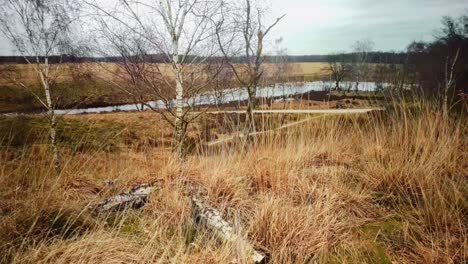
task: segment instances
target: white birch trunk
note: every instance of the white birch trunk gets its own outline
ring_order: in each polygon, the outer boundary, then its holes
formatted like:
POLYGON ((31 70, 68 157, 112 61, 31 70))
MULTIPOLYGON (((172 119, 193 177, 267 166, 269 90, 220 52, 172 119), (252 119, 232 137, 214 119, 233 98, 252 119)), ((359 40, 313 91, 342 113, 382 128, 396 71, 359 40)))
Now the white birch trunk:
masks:
POLYGON ((39 71, 44 90, 46 99, 50 129, 50 134, 51 146, 53 157, 53 161, 54 167, 58 172, 60 169, 60 157, 58 148, 57 144, 56 123, 56 117, 52 100, 50 88, 48 79, 49 77, 49 69, 50 67, 47 56, 44 63, 44 69, 39 69, 39 71))
POLYGON ((176 106, 175 129, 175 139, 177 144, 176 149, 180 159, 184 159, 185 157, 184 142, 185 134, 183 120, 183 94, 184 92, 183 85, 182 66, 179 60, 179 42, 178 37, 174 35, 172 43, 173 47, 173 58, 172 56, 173 64, 173 69, 175 77, 176 89, 176 106))

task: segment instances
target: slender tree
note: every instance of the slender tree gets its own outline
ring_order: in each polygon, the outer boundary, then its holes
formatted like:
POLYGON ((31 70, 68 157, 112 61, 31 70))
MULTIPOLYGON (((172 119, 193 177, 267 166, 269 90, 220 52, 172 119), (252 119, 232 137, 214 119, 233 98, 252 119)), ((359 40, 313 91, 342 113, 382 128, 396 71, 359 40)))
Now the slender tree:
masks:
POLYGON ((221 13, 214 22, 216 26, 216 33, 218 42, 221 52, 226 59, 230 66, 238 83, 245 88, 248 96, 246 115, 246 123, 244 131, 245 138, 248 139, 250 134, 256 130, 254 119, 254 111, 257 107, 256 93, 264 72, 263 64, 265 59, 264 50, 265 39, 274 27, 280 22, 284 15, 275 19, 272 23, 266 24, 265 11, 261 6, 255 6, 254 0, 246 0, 223 5, 221 13), (241 63, 236 63, 238 61, 240 57, 241 63))
MULTIPOLYGON (((200 115, 192 115, 195 105, 201 103, 196 100, 196 96, 207 91, 208 83, 212 80, 204 67, 217 52, 212 18, 221 6, 221 0, 162 0, 158 1, 142 0, 119 0, 112 10, 94 1, 85 1, 94 10, 102 31, 106 33, 107 38, 120 56, 124 57, 123 62, 126 73, 137 82, 140 91, 150 91, 163 106, 146 104, 147 107, 161 114, 174 128, 175 149, 181 160, 185 159, 186 154, 186 137, 188 124, 200 115), (150 54, 160 56, 166 65, 151 63, 150 54), (127 41, 129 35, 143 43, 139 48, 131 47, 132 42, 127 41), (116 34, 122 32, 123 27, 125 34, 116 34)), ((132 89, 131 93, 138 92, 132 89)))
POLYGON ((56 103, 53 99, 53 90, 56 83, 57 79, 61 73, 61 60, 59 54, 64 54, 69 52, 70 44, 70 30, 74 21, 78 18, 78 6, 65 0, 2 0, 0 3, 0 29, 11 43, 16 50, 32 68, 35 72, 43 89, 43 95, 34 93, 32 88, 33 85, 24 81, 13 77, 15 83, 31 91, 44 108, 47 110, 47 117, 49 121, 51 148, 52 148, 54 168, 59 171, 60 165, 60 155, 57 143, 57 119, 54 108, 56 103), (59 55, 58 62, 51 63, 50 57, 59 55))
POLYGON ((290 63, 287 49, 282 47, 283 38, 275 39, 275 44, 276 48, 275 51, 276 55, 274 58, 275 67, 274 76, 276 84, 281 88, 282 92, 283 108, 287 107, 286 106, 286 85, 290 80, 290 76, 301 69, 295 69, 291 63, 290 63))
POLYGON ((355 82, 355 90, 358 91, 359 85, 361 80, 365 78, 368 71, 368 64, 370 59, 368 54, 371 53, 375 45, 373 41, 369 39, 363 39, 357 41, 353 44, 352 49, 354 53, 354 58, 352 62, 352 66, 351 68, 354 76, 355 82))

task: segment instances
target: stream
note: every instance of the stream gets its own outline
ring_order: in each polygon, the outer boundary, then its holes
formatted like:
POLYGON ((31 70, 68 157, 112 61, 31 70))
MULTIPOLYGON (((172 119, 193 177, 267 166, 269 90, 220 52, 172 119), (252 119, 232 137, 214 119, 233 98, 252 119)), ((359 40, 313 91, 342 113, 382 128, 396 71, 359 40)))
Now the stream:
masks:
MULTIPOLYGON (((272 87, 257 88, 257 98, 283 98, 304 94, 311 91, 326 91, 335 86, 333 82, 315 81, 298 84, 299 83, 294 83, 278 84, 272 87)), ((197 106, 223 104, 234 102, 239 102, 247 100, 248 96, 246 90, 237 88, 215 93, 211 92, 199 95, 195 97, 185 99, 184 102, 185 106, 197 106)), ((69 109, 58 109, 54 112, 59 115, 72 115, 92 113, 106 113, 120 111, 137 111, 138 109, 136 104, 122 104, 124 105, 119 105, 100 107, 81 108, 69 109)), ((362 91, 371 92, 376 90, 377 86, 375 82, 360 82, 357 90, 362 91)), ((145 103, 156 109, 166 109, 166 104, 161 100, 156 101, 152 101, 145 103)), ((340 88, 347 90, 350 86, 353 91, 354 90, 355 82, 341 82, 340 88)), ((167 104, 171 107, 175 106, 175 100, 173 100, 167 104)), ((388 84, 383 84, 382 89, 391 86, 388 84)), ((144 106, 144 109, 149 109, 149 106, 144 106)), ((14 115, 17 113, 9 113, 8 115, 14 115)), ((138 106, 139 107, 141 111, 141 106, 138 106)))

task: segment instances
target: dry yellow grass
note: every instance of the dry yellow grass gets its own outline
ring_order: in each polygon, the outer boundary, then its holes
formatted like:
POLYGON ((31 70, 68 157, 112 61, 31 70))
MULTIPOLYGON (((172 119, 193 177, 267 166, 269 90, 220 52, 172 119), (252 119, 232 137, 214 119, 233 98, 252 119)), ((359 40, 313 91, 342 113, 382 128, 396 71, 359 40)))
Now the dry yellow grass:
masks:
POLYGON ((443 117, 435 107, 423 103, 414 109, 398 104, 393 110, 368 116, 321 118, 257 139, 256 145, 245 152, 232 146, 191 155, 187 163, 182 166, 167 151, 157 148, 144 151, 127 150, 113 153, 98 151, 65 154, 62 174, 54 175, 45 145, 19 151, 2 149, 0 159, 0 245, 0 254, 3 262, 24 263, 229 263, 234 259, 248 263, 237 244, 221 244, 211 234, 197 230, 192 222, 188 186, 195 184, 205 189, 212 204, 223 212, 241 234, 245 234, 257 246, 267 251, 273 263, 463 263, 467 260, 468 240, 466 235, 467 189, 466 119, 443 117), (105 216, 93 216, 86 206, 138 183, 158 180, 157 189, 144 209, 109 214, 105 216), (103 182, 107 179, 116 180, 116 189, 108 189, 103 182))
MULTIPOLYGON (((80 64, 70 64, 52 65, 53 69, 57 68, 58 82, 72 81, 82 75, 87 73, 91 73, 95 75, 94 78, 109 80, 114 79, 116 74, 122 71, 118 65, 114 63, 84 63, 80 64)), ((314 76, 318 77, 323 75, 326 71, 325 69, 327 65, 326 63, 291 63, 287 75, 291 77, 314 76)), ((23 64, 0 64, 0 71, 4 71, 8 70, 13 72, 17 75, 17 79, 19 79, 26 83, 38 83, 39 81, 38 77, 31 65, 23 64)), ((265 77, 275 77, 275 65, 266 63, 265 66, 265 77)), ((169 64, 157 64, 161 71, 172 76, 169 64)), ((14 85, 9 78, 0 78, 0 86, 10 85, 14 85)))

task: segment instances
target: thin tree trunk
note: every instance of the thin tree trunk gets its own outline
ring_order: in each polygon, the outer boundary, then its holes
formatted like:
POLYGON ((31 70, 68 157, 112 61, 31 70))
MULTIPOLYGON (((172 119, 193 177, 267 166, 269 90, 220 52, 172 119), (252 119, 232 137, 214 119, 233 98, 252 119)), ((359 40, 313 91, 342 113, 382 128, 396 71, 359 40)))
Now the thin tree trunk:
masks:
POLYGON ((254 115, 254 110, 255 110, 257 106, 256 95, 256 85, 252 85, 254 86, 248 87, 248 98, 246 114, 246 121, 244 135, 246 142, 250 140, 249 137, 250 134, 255 132, 256 130, 254 115))
POLYGON ((176 143, 176 151, 178 156, 181 161, 185 160, 186 152, 184 148, 185 132, 183 118, 183 79, 181 65, 179 59, 179 52, 178 54, 179 43, 177 37, 173 35, 173 67, 175 75, 176 89, 176 108, 175 131, 175 135, 174 135, 176 143))
POLYGON ((459 46, 449 69, 449 63, 450 59, 448 58, 447 57, 445 78, 446 79, 445 84, 443 103, 443 109, 444 115, 448 115, 449 109, 449 90, 450 90, 455 86, 456 80, 456 75, 455 68, 457 64, 460 52, 460 48, 459 46))
POLYGON ((448 116, 448 94, 449 86, 446 86, 444 90, 443 107, 443 114, 446 116, 448 116))
POLYGON ((356 93, 357 92, 359 88, 360 78, 360 70, 359 66, 360 67, 362 66, 358 65, 358 71, 356 78, 355 89, 356 93))
POLYGON ((44 66, 44 70, 40 70, 40 74, 41 80, 43 85, 46 98, 46 101, 48 109, 48 114, 50 130, 51 149, 52 151, 54 168, 58 173, 60 169, 60 156, 57 144, 56 121, 56 117, 52 100, 50 88, 48 80, 49 70, 49 66, 48 59, 46 56, 44 66))
POLYGON ((60 170, 60 157, 59 150, 57 144, 56 124, 57 124, 56 120, 56 116, 53 109, 49 109, 50 121, 50 134, 51 142, 53 157, 54 167, 57 172, 61 171, 60 170))

